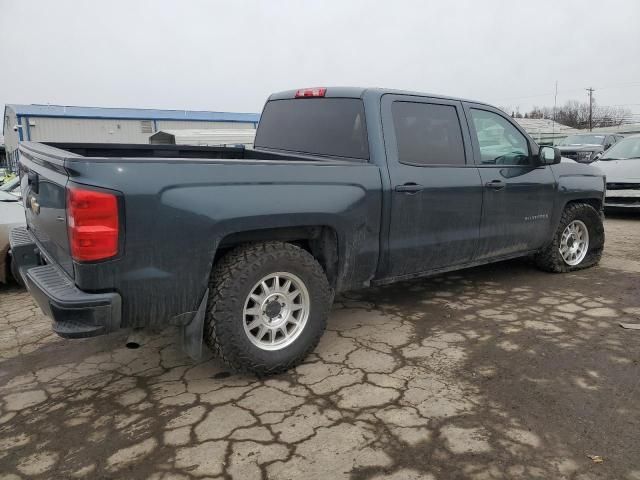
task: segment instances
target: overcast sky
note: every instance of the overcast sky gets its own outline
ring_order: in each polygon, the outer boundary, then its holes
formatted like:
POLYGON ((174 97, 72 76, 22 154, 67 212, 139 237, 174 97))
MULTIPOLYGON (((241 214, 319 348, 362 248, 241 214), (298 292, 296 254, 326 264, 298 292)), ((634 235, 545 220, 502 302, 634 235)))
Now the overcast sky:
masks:
POLYGON ((525 110, 534 105, 553 105, 554 83, 558 80, 558 104, 570 99, 587 100, 585 88, 593 85, 597 102, 602 105, 626 105, 640 113, 640 1, 484 1, 347 1, 266 0, 262 1, 124 1, 0 0, 0 106, 6 103, 50 103, 71 105, 114 106, 257 112, 270 92, 308 86, 354 85, 397 88, 460 96, 525 110))

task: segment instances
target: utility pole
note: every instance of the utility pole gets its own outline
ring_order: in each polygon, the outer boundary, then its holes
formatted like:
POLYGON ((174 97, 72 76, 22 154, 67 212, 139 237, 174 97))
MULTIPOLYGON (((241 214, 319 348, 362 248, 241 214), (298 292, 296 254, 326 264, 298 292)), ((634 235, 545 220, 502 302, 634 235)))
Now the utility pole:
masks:
POLYGON ((555 145, 555 128, 556 120, 557 98, 557 94, 558 82, 556 79, 555 85, 554 106, 553 110, 552 127, 552 145, 555 145))
POLYGON ((592 129, 592 115, 593 95, 594 89, 591 87, 586 89, 588 91, 589 97, 589 130, 591 133, 592 129))

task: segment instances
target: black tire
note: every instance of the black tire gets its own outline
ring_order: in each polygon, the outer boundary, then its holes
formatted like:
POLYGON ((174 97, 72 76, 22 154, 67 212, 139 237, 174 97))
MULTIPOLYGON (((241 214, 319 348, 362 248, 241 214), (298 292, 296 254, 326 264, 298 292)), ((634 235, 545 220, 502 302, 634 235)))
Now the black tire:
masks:
POLYGON ((208 346, 232 369, 239 372, 250 372, 261 376, 283 372, 299 364, 317 345, 325 329, 327 319, 333 298, 333 294, 322 268, 312 255, 303 249, 292 244, 280 242, 267 242, 240 246, 227 253, 214 267, 211 276, 207 315, 205 321, 204 339, 208 346), (301 279, 309 294, 310 308, 306 323, 298 337, 289 345, 279 350, 266 351, 253 344, 245 333, 243 313, 245 302, 254 285, 264 277, 274 272, 289 272, 301 279))
POLYGON ((603 252, 605 236, 603 221, 603 213, 586 203, 572 203, 566 206, 561 216, 560 221, 551 243, 537 253, 535 259, 537 266, 542 270, 555 273, 561 273, 584 269, 597 265, 601 258, 603 252), (562 234, 567 226, 574 220, 580 220, 586 225, 589 235, 589 244, 586 256, 578 265, 569 265, 564 261, 559 249, 562 234))

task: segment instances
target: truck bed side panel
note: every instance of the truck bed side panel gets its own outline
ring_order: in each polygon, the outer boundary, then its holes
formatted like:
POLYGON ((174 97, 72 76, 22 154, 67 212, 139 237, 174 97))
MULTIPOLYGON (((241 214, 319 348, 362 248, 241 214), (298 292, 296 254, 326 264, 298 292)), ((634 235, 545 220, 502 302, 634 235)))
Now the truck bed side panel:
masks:
POLYGON ((299 226, 328 226, 337 232, 340 261, 337 289, 341 290, 363 286, 374 276, 378 258, 381 199, 380 171, 376 166, 341 162, 321 164, 309 162, 221 162, 149 160, 143 162, 110 160, 105 162, 70 159, 66 164, 70 182, 118 190, 125 194, 125 242, 123 255, 113 261, 75 266, 75 283, 85 291, 115 290, 121 293, 123 300, 123 326, 161 325, 173 317, 195 310, 206 289, 215 253, 223 238, 234 233, 258 229, 299 226))

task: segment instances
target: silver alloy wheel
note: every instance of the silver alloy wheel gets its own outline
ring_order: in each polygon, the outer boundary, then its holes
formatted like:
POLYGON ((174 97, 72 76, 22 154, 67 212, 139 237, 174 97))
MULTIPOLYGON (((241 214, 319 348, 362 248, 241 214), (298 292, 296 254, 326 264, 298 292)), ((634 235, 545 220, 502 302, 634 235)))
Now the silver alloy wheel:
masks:
POLYGON ((575 266, 581 263, 587 254, 589 246, 589 234, 586 226, 581 220, 575 220, 567 225, 562 234, 560 241, 559 251, 565 263, 570 266, 575 266))
POLYGON ((275 272, 264 277, 254 285, 245 302, 243 313, 243 320, 244 330, 250 341, 260 349, 271 351, 283 349, 295 341, 304 329, 309 315, 310 307, 310 300, 307 288, 299 277, 291 273, 285 272, 275 272))

